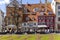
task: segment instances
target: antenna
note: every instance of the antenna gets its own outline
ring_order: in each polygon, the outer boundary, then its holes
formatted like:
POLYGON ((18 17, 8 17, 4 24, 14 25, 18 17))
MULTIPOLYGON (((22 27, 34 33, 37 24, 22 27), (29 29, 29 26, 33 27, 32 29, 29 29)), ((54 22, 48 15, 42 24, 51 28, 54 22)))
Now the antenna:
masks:
POLYGON ((41 0, 40 1, 40 5, 42 3, 41 0))

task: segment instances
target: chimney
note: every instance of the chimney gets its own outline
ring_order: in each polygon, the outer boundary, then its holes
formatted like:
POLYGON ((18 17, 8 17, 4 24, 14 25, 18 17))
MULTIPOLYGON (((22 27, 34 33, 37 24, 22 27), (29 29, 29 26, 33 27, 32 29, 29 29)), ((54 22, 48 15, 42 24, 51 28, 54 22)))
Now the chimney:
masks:
POLYGON ((45 0, 45 3, 47 3, 47 0, 45 0))
POLYGON ((47 0, 45 0, 45 9, 46 11, 44 12, 47 12, 47 0))

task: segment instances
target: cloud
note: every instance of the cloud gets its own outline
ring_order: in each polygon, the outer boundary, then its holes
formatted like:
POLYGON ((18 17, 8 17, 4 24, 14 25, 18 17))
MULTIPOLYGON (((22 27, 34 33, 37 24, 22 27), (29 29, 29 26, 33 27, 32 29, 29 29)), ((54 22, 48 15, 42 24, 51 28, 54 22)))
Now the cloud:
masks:
POLYGON ((4 0, 5 3, 8 4, 11 2, 8 0, 4 0))
POLYGON ((4 1, 0 1, 0 5, 7 4, 11 3, 10 2, 9 0, 2 0, 4 1))

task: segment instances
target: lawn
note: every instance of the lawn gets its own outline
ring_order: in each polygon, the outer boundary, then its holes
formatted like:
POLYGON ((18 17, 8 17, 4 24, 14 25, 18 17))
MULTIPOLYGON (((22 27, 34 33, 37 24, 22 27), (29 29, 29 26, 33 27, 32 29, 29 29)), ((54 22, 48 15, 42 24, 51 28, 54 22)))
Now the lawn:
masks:
POLYGON ((60 34, 35 34, 23 35, 18 35, 12 34, 14 35, 0 35, 0 40, 60 40, 60 34))

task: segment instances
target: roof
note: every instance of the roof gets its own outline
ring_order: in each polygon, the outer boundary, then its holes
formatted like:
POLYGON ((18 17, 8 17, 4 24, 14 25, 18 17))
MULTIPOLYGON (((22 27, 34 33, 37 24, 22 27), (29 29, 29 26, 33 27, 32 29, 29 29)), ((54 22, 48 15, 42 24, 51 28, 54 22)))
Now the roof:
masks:
POLYGON ((55 0, 56 2, 60 2, 60 0, 55 0))
MULTIPOLYGON (((47 9, 47 11, 45 11, 45 14, 48 15, 48 12, 51 11, 53 13, 51 14, 55 14, 53 12, 52 6, 51 8, 51 3, 48 3, 46 7, 46 4, 26 4, 25 7, 26 8, 31 12, 34 12, 34 9, 37 8, 42 11, 42 10, 47 9)), ((40 12, 37 12, 38 15, 40 15, 40 12)))
POLYGON ((25 8, 27 8, 30 12, 27 13, 27 14, 24 14, 23 18, 25 22, 25 18, 26 18, 26 16, 29 17, 32 21, 37 22, 38 20, 37 18, 38 16, 55 16, 55 14, 53 13, 53 10, 51 6, 51 4, 47 4, 47 7, 45 6, 45 4, 25 4, 25 8), (40 10, 47 9, 48 11, 44 11, 45 14, 47 15, 41 15, 40 13, 42 12, 40 10), (34 10, 35 8, 38 8, 39 10, 38 12, 34 12, 34 10), (52 15, 49 15, 49 13, 48 12, 51 11, 52 12, 52 15), (28 15, 28 14, 33 14, 33 15, 28 15), (34 20, 33 20, 34 17, 34 20), (46 8, 45 7, 46 7, 46 8), (34 14, 35 13, 35 14, 34 14))
POLYGON ((11 3, 6 6, 11 7, 20 6, 19 2, 16 0, 12 0, 14 1, 10 2, 11 3))

